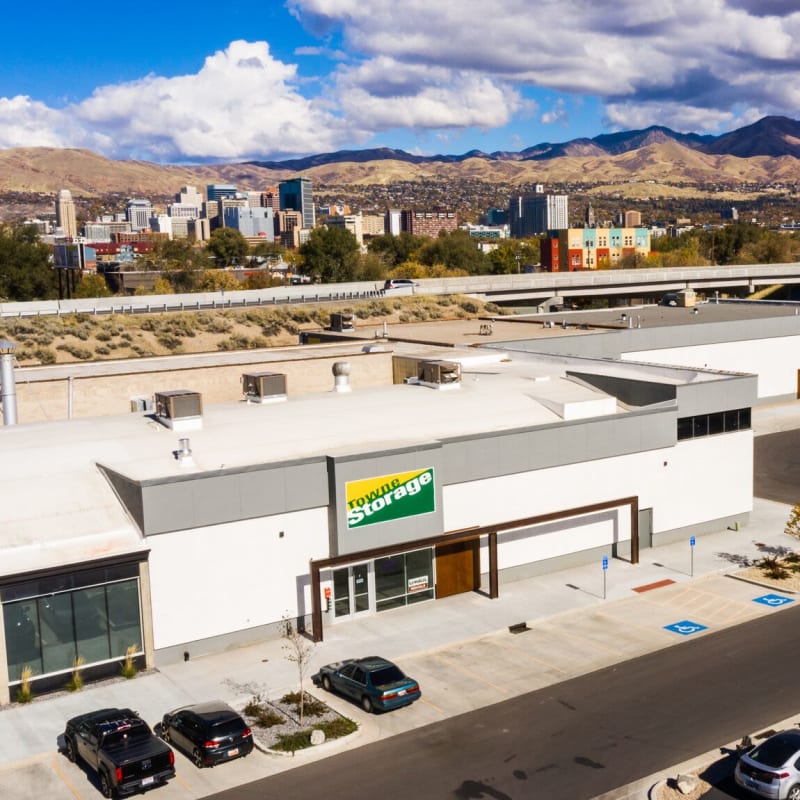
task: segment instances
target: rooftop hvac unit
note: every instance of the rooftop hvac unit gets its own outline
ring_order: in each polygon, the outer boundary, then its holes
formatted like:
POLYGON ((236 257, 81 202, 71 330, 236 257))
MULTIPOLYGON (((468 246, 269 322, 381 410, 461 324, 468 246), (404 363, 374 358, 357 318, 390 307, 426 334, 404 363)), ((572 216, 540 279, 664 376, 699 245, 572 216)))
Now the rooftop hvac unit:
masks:
POLYGON ((247 402, 256 403, 264 403, 285 401, 287 397, 287 388, 286 375, 281 373, 264 372, 260 373, 244 373, 241 378, 243 393, 247 402))
POLYGON ((420 383, 437 388, 454 388, 459 386, 461 379, 461 368, 459 362, 439 361, 422 361, 419 365, 418 379, 420 383))
POLYGON ((202 427, 202 398, 199 392, 187 390, 170 390, 155 393, 155 413, 157 418, 161 423, 174 430, 195 430, 202 427))
POLYGON ((331 313, 331 319, 330 330, 338 332, 349 331, 354 331, 354 315, 347 313, 331 313))

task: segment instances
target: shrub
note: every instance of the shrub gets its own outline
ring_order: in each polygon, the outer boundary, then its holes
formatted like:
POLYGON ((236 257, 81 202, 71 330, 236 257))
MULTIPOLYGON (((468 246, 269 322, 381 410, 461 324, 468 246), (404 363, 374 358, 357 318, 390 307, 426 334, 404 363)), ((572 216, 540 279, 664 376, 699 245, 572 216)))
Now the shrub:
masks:
POLYGON ((102 345, 98 345, 95 349, 95 355, 105 356, 109 355, 111 351, 110 351, 109 347, 102 345))
POLYGON ((462 300, 460 303, 461 308, 466 312, 470 314, 475 314, 479 313, 480 307, 475 301, 467 299, 468 300, 462 300))
POLYGON ((170 333, 164 333, 157 337, 157 342, 170 351, 174 351, 180 348, 182 344, 182 340, 181 338, 170 333))
POLYGON ((17 691, 16 697, 17 703, 29 703, 33 698, 33 694, 31 686, 33 671, 31 667, 26 665, 22 668, 20 678, 20 684, 17 691))
POLYGON ((267 705, 260 695, 255 695, 247 704, 243 709, 245 716, 252 720, 254 725, 261 728, 269 728, 276 725, 282 724, 286 721, 281 714, 267 705))
POLYGON ((81 360, 88 360, 92 358, 93 353, 86 348, 75 345, 67 344, 59 344, 56 349, 62 351, 67 352, 75 358, 81 360))
MULTIPOLYGON (((305 692, 304 697, 303 711, 306 716, 318 717, 323 715, 327 712, 328 708, 326 704, 305 692)), ((294 707, 299 715, 300 711, 300 692, 296 691, 288 693, 281 698, 281 702, 294 707)))
POLYGON ((358 727, 354 721, 345 717, 337 716, 336 718, 312 725, 312 729, 317 729, 321 730, 325 733, 326 739, 331 739, 340 738, 356 731, 358 727))
POLYGON ((307 729, 288 734, 279 734, 278 740, 273 749, 283 752, 294 752, 298 750, 307 748, 311 746, 311 730, 307 729))
POLYGON ((82 668, 85 663, 85 659, 81 656, 77 656, 73 662, 73 668, 70 679, 66 685, 67 690, 72 692, 79 691, 83 688, 84 684, 82 673, 82 668))
POLYGON ((758 564, 765 576, 774 579, 784 579, 789 577, 789 572, 776 555, 770 555, 762 558, 758 564))
POLYGON ((125 658, 120 667, 120 674, 127 679, 131 679, 135 677, 138 672, 134 659, 136 653, 138 649, 138 645, 132 643, 126 650, 125 658))
POLYGON ((40 347, 33 351, 33 355, 40 363, 46 365, 53 364, 57 361, 56 355, 50 348, 40 347))

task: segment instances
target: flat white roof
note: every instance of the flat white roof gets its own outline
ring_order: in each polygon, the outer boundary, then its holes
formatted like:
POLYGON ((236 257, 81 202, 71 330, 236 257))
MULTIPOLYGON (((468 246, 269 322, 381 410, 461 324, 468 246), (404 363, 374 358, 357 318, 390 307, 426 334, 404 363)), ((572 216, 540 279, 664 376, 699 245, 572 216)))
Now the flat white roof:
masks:
MULTIPOLYGON (((580 417, 628 413, 614 398, 566 376, 566 369, 583 367, 583 362, 539 358, 524 354, 510 359, 503 353, 463 349, 441 353, 448 360, 460 360, 463 375, 459 388, 439 390, 420 385, 403 384, 341 392, 326 391, 268 404, 235 403, 205 404, 201 430, 173 431, 150 417, 134 414, 0 427, 0 457, 3 468, 2 518, 0 570, 6 574, 45 566, 81 561, 145 547, 141 537, 97 465, 102 464, 132 479, 145 480, 219 469, 299 459, 308 457, 378 451, 427 443, 439 439, 550 424, 580 417), (181 438, 189 438, 193 464, 187 467, 174 456, 181 438)), ((634 378, 642 375, 641 367, 614 364, 613 371, 634 378)))

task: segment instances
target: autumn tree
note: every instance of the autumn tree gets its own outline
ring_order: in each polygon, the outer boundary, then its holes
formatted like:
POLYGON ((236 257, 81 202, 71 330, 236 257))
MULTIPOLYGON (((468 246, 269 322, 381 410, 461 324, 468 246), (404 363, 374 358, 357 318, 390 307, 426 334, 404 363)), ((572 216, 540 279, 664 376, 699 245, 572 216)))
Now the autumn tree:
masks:
POLYGON ((74 297, 79 298, 98 298, 111 296, 112 294, 103 276, 91 273, 88 273, 83 275, 79 283, 74 292, 74 297))

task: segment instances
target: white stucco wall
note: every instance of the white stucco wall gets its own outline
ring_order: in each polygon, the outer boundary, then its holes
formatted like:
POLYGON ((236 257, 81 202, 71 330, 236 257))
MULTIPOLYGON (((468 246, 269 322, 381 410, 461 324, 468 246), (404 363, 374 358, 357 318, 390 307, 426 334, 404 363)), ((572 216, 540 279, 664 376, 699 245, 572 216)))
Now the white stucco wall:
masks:
POLYGON ((151 586, 153 606, 154 645, 157 649, 276 622, 286 615, 298 614, 298 591, 302 591, 305 613, 310 613, 310 592, 307 583, 309 559, 328 556, 328 508, 318 508, 295 513, 177 532, 149 537, 151 586), (304 589, 298 590, 298 576, 303 576, 304 589))
POLYGON ((628 352, 621 356, 622 360, 656 362, 661 364, 715 369, 758 374, 758 399, 796 394, 798 387, 798 371, 800 367, 800 337, 779 337, 757 340, 741 341, 663 349, 628 352))
MULTIPOLYGON (((753 456, 752 430, 679 442, 675 447, 527 473, 522 473, 444 487, 444 531, 453 530, 529 517, 638 494, 640 508, 653 507, 653 532, 659 533, 737 514, 749 513, 752 508, 753 456)), ((561 555, 631 538, 627 512, 616 515, 616 523, 603 518, 601 513, 576 523, 565 520, 542 526, 535 536, 498 540, 498 559, 500 568, 561 555)))

